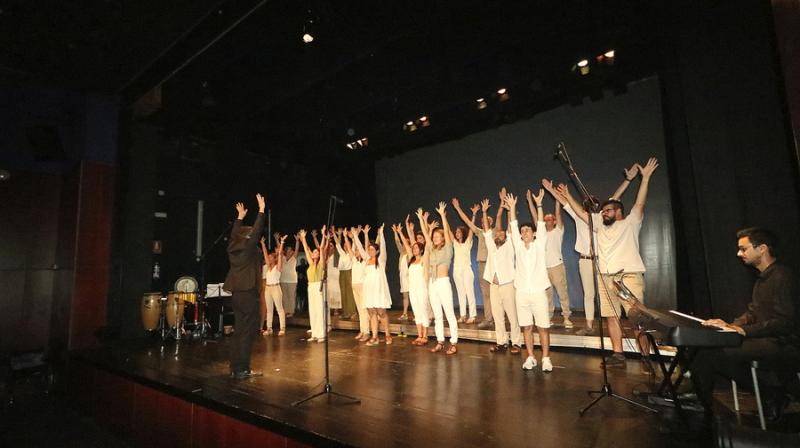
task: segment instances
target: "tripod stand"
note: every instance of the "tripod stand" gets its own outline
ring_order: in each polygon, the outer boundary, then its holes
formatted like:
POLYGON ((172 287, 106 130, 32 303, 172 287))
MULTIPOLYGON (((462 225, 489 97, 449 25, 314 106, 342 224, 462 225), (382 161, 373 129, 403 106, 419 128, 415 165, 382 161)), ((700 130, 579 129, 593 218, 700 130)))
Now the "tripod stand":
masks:
MULTIPOLYGON (((595 295, 594 299, 597 309, 601 310, 598 280, 600 272, 596 250, 593 213, 596 206, 596 199, 591 195, 573 167, 565 146, 562 142, 558 144, 555 156, 561 163, 580 192, 588 216, 587 223, 589 227, 590 251, 595 295)), ((603 358, 602 366, 603 382, 600 389, 588 391, 589 395, 598 395, 591 402, 579 410, 579 415, 583 416, 587 411, 605 397, 612 397, 651 412, 657 413, 658 411, 614 392, 608 380, 608 372, 605 357, 606 351, 603 332, 603 319, 602 314, 598 320, 601 354, 603 358)))
MULTIPOLYGON (((333 395, 343 399, 348 404, 360 404, 360 399, 345 395, 334 391, 330 379, 329 350, 329 337, 325 337, 324 343, 325 361, 325 382, 323 390, 301 400, 292 403, 292 406, 297 406, 321 396, 327 395, 330 403, 330 396, 333 395)), ((327 288, 325 286, 327 280, 328 270, 325 269, 320 285, 323 301, 323 325, 324 331, 328 332, 328 323, 329 317, 327 288)), ((330 229, 333 223, 337 205, 341 200, 337 197, 332 195, 329 198, 328 216, 326 222, 326 229, 330 229)))

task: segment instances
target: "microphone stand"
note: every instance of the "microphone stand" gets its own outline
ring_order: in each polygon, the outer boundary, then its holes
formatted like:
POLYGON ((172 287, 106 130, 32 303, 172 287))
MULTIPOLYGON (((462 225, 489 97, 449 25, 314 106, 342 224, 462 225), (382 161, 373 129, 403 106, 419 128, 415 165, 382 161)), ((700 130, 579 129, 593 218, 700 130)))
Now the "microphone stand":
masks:
MULTIPOLYGON (((298 406, 308 401, 324 395, 328 395, 328 402, 330 405, 330 396, 333 395, 341 398, 347 401, 343 404, 361 404, 360 399, 339 393, 334 391, 330 379, 329 352, 329 335, 326 334, 324 343, 325 363, 325 382, 323 390, 301 400, 292 403, 292 406, 298 406)), ((324 269, 323 277, 320 283, 320 287, 323 299, 323 321, 325 332, 328 333, 328 323, 329 317, 327 287, 325 287, 327 279, 328 269, 324 269)), ((330 229, 333 223, 337 205, 339 199, 334 196, 329 196, 328 216, 326 222, 326 229, 330 229)))
MULTIPOLYGON (((572 165, 564 142, 560 142, 554 155, 559 161, 567 172, 583 198, 583 203, 589 219, 587 223, 589 227, 590 247, 595 295, 594 299, 597 311, 601 310, 598 280, 600 273, 595 246, 595 238, 593 212, 593 207, 596 203, 595 197, 591 195, 572 165)), ((608 379, 608 372, 605 360, 606 349, 604 344, 603 319, 602 314, 598 320, 601 356, 603 360, 601 364, 603 375, 603 383, 600 389, 587 391, 590 396, 597 395, 591 402, 579 410, 579 415, 583 416, 587 411, 605 397, 615 398, 648 411, 657 413, 658 411, 628 398, 614 393, 608 379)))

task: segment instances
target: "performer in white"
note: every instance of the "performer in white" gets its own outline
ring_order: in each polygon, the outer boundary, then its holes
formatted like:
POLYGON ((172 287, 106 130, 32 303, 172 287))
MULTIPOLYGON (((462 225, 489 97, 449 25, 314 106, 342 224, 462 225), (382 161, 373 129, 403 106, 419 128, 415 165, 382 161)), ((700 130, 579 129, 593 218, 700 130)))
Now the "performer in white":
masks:
POLYGON ((553 297, 553 288, 558 293, 564 327, 568 329, 572 329, 574 325, 570 318, 571 314, 567 281, 566 270, 563 260, 562 249, 564 232, 564 228, 561 213, 561 203, 556 200, 555 209, 555 214, 547 214, 544 216, 545 228, 547 236, 546 258, 547 272, 552 288, 548 289, 547 293, 549 305, 549 314, 552 318, 555 308, 553 297))
MULTIPOLYGON (((398 265, 400 289, 403 305, 403 312, 399 318, 399 320, 404 321, 409 319, 408 313, 409 301, 409 281, 408 262, 409 254, 404 247, 398 234, 397 226, 393 225, 392 228, 394 235, 394 239, 399 255, 398 265)), ((402 229, 400 229, 400 233, 402 233, 402 229)))
POLYGON ((366 262, 368 255, 359 241, 359 235, 361 232, 361 226, 350 228, 350 236, 352 240, 350 247, 351 255, 353 257, 352 274, 352 286, 354 298, 358 315, 360 332, 356 335, 355 339, 364 342, 370 339, 370 327, 369 316, 364 299, 363 292, 363 283, 365 274, 366 262))
POLYGON ((306 231, 302 229, 298 232, 309 264, 307 271, 308 286, 307 287, 309 316, 311 331, 311 337, 308 338, 308 342, 322 342, 325 340, 326 330, 324 327, 324 317, 323 298, 321 290, 321 283, 324 276, 325 266, 325 249, 327 246, 327 235, 325 226, 323 226, 322 231, 323 236, 322 241, 322 246, 311 251, 306 240, 306 231))
POLYGON ((378 228, 378 243, 369 241, 369 225, 365 226, 364 231, 366 248, 368 256, 366 264, 363 285, 363 292, 366 306, 369 312, 372 337, 365 345, 373 346, 379 344, 378 333, 378 325, 381 321, 385 335, 385 342, 388 346, 393 343, 389 328, 389 322, 386 310, 391 308, 391 297, 385 270, 386 266, 386 250, 384 234, 384 224, 378 228))
MULTIPOLYGON (((502 216, 499 211, 494 229, 490 229, 487 214, 490 204, 488 199, 484 199, 481 203, 483 218, 484 237, 487 245, 488 255, 484 278, 491 283, 492 313, 495 323, 496 345, 489 350, 493 353, 506 350, 508 341, 508 334, 505 327, 506 315, 511 329, 511 353, 519 353, 521 349, 522 338, 517 314, 514 284, 515 271, 514 262, 514 249, 512 243, 506 239, 506 231, 499 226, 502 216)), ((505 196, 505 187, 500 194, 505 196)))
POLYGON ((427 329, 429 323, 428 310, 429 306, 428 299, 428 285, 429 277, 427 256, 424 255, 424 246, 413 240, 414 236, 414 231, 407 216, 406 221, 406 229, 408 233, 408 239, 404 236, 401 224, 395 225, 396 233, 400 238, 406 252, 412 255, 408 261, 409 293, 411 305, 417 328, 418 337, 412 342, 413 345, 424 346, 428 344, 427 329))
POLYGON ((262 274, 264 294, 264 303, 266 311, 266 328, 262 331, 262 335, 269 335, 273 334, 273 309, 277 309, 280 327, 278 335, 285 336, 286 320, 283 304, 280 282, 281 271, 283 262, 283 254, 284 243, 287 236, 277 237, 279 244, 275 252, 270 253, 267 249, 265 244, 265 240, 262 236, 260 243, 265 262, 262 268, 262 274))
POLYGON ((291 318, 295 312, 296 306, 297 282, 297 259, 296 255, 298 251, 300 242, 299 235, 295 234, 294 237, 295 242, 294 246, 286 246, 283 258, 283 262, 281 270, 280 285, 282 293, 284 309, 286 312, 286 317, 291 318))
MULTIPOLYGON (((509 192, 502 206, 508 210, 511 230, 511 239, 516 257, 516 265, 514 281, 518 322, 523 329, 527 356, 522 366, 523 370, 532 370, 537 364, 534 354, 533 326, 536 325, 542 349, 542 372, 551 372, 553 367, 549 354, 549 335, 550 319, 546 292, 550 287, 546 263, 546 249, 549 232, 539 232, 534 241, 534 232, 532 223, 518 224, 516 213, 517 198, 509 192)), ((542 217, 542 201, 545 191, 541 189, 537 195, 532 197, 538 211, 537 216, 542 217)), ((537 223, 537 228, 542 228, 545 223, 540 219, 537 223)))

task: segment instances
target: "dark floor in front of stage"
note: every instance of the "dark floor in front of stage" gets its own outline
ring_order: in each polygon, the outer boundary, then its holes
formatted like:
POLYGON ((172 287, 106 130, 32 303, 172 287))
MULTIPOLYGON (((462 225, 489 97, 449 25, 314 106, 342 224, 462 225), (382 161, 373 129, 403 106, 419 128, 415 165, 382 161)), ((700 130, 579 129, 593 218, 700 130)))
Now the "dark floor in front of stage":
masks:
MULTIPOLYGON (((295 408, 292 403, 322 389, 325 380, 324 343, 307 343, 305 329, 290 328, 286 337, 261 336, 255 345, 252 368, 265 370, 263 377, 236 382, 228 377, 227 351, 228 339, 182 344, 176 356, 174 343, 161 347, 158 340, 104 350, 90 356, 105 365, 235 408, 243 409, 282 423, 306 429, 344 443, 359 446, 534 446, 585 447, 596 446, 635 447, 710 446, 710 432, 700 430, 702 415, 689 412, 687 420, 681 420, 669 408, 657 416, 615 399, 606 398, 580 418, 578 410, 590 401, 586 391, 598 389, 604 381, 597 352, 555 351, 551 355, 556 369, 551 373, 521 370, 522 358, 518 355, 488 353, 489 343, 460 342, 458 355, 433 354, 410 344, 411 339, 395 337, 394 344, 369 347, 355 341, 351 331, 333 331, 330 340, 330 371, 333 390, 360 398, 361 405, 348 405, 322 397, 295 408)), ((629 398, 649 389, 653 378, 644 373, 638 360, 629 359, 625 368, 611 369, 609 378, 615 392, 629 398)))

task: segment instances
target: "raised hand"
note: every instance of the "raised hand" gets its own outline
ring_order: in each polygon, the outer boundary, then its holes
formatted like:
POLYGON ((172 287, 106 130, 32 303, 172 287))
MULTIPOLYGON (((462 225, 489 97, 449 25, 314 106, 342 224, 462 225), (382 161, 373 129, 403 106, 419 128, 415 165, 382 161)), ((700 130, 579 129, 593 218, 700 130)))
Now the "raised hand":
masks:
POLYGON ((643 177, 649 178, 653 173, 658 166, 658 162, 656 158, 650 158, 644 167, 639 166, 639 171, 643 177))
POLYGON ((458 199, 454 197, 454 198, 451 199, 451 204, 456 208, 460 208, 460 203, 458 199))
POLYGON ((489 201, 488 198, 481 200, 481 210, 485 213, 490 207, 491 206, 489 201))
POLYGON ((264 236, 263 235, 260 239, 260 243, 263 245, 264 245, 266 240, 264 236))
POLYGON ((327 225, 323 225, 321 229, 321 234, 324 235, 326 234, 327 225))
POLYGON ((300 229, 297 234, 299 238, 303 239, 305 238, 307 233, 305 229, 300 229))
MULTIPOLYGON (((552 193, 555 191, 551 180, 544 178, 542 178, 541 182, 543 187, 548 191, 552 193)), ((531 194, 530 190, 528 190, 528 194, 530 195, 531 194)))
POLYGON ((378 229, 378 233, 380 234, 383 233, 384 228, 385 224, 383 223, 382 222, 378 229))
POLYGON ((430 223, 430 230, 432 231, 437 228, 439 227, 439 222, 435 220, 430 223))
POLYGON ((284 244, 285 240, 287 239, 288 235, 282 235, 280 238, 280 243, 281 245, 284 244))
POLYGON ((507 193, 506 187, 502 187, 499 193, 499 197, 500 201, 502 201, 507 193))
POLYGON ((446 203, 442 201, 440 201, 436 210, 440 215, 444 215, 446 207, 446 203))
POLYGON ((423 218, 424 212, 422 208, 418 208, 415 213, 418 218, 421 219, 423 218))
POLYGON ((243 219, 246 215, 248 211, 247 209, 242 202, 237 202, 235 205, 238 215, 238 219, 243 219))
POLYGON ((567 185, 562 183, 557 186, 556 191, 561 195, 565 197, 567 197, 569 193, 568 187, 567 185))
POLYGON ((480 205, 478 204, 473 204, 470 208, 471 211, 474 216, 480 209, 480 205))
POLYGON ((367 233, 370 231, 371 227, 370 228, 369 224, 366 224, 364 227, 364 232, 367 233))
POLYGON ((633 180, 638 174, 640 169, 641 169, 641 165, 637 162, 632 165, 629 169, 623 168, 624 174, 626 179, 629 181, 633 180))
POLYGON ((507 193, 504 199, 504 201, 507 206, 506 208, 510 210, 512 208, 516 206, 517 202, 517 197, 515 196, 511 193, 507 193))
POLYGON ((265 200, 263 196, 259 193, 256 194, 256 198, 258 205, 259 209, 259 213, 263 213, 265 209, 265 200))
POLYGON ((542 201, 544 196, 544 189, 539 189, 539 191, 537 195, 533 197, 534 200, 537 206, 537 207, 542 205, 542 201))
MULTIPOLYGON (((316 229, 312 229, 311 232, 312 237, 316 237, 318 235, 318 231, 316 229)), ((324 232, 324 226, 323 228, 323 234, 324 232)))

